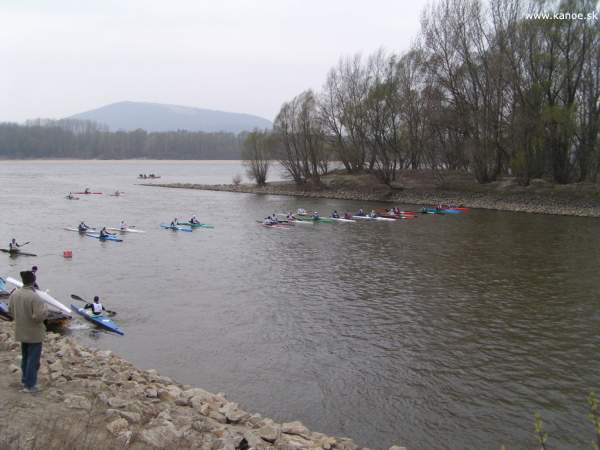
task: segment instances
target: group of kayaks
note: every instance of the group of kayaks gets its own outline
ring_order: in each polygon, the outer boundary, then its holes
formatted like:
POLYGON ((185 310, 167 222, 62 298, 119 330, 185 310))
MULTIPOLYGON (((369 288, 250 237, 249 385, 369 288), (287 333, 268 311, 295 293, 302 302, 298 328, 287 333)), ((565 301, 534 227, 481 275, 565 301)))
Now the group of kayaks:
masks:
POLYGON ((134 226, 127 225, 123 221, 119 227, 104 227, 97 231, 97 228, 88 226, 82 223, 77 228, 65 227, 64 229, 68 231, 77 232, 82 235, 102 241, 107 241, 122 242, 123 240, 115 233, 117 232, 121 234, 130 233, 145 233, 145 231, 138 229, 134 226))
POLYGON ((369 213, 366 213, 361 209, 355 214, 347 212, 340 216, 336 210, 329 217, 321 217, 317 211, 309 215, 303 208, 298 209, 296 213, 276 213, 262 220, 256 220, 261 226, 272 228, 285 228, 296 224, 327 223, 325 224, 344 223, 353 223, 361 221, 386 221, 391 222, 416 219, 419 214, 464 214, 469 208, 459 207, 450 207, 446 205, 439 205, 435 207, 422 208, 420 211, 407 211, 396 208, 381 208, 373 210, 369 213))
MULTIPOLYGON (((91 192, 89 188, 87 188, 82 192, 69 192, 65 197, 66 199, 71 200, 78 200, 81 198, 76 196, 77 195, 101 195, 104 193, 100 192, 91 192)), ((115 197, 118 197, 124 194, 124 192, 117 190, 113 193, 108 195, 115 197)))
MULTIPOLYGON (((71 320, 73 311, 91 323, 103 329, 120 335, 124 335, 123 330, 106 314, 94 314, 88 309, 71 304, 71 308, 64 305, 53 297, 46 291, 36 289, 39 298, 49 306, 48 325, 55 326, 63 326, 71 320)), ((0 297, 9 297, 6 282, 20 288, 24 285, 19 281, 8 276, 6 279, 0 278, 0 297)), ((4 302, 0 302, 0 318, 9 321, 13 320, 9 310, 8 304, 4 302)), ((86 303, 90 303, 89 302, 74 294, 71 297, 76 300, 86 303)))
POLYGON ((181 222, 176 218, 171 221, 170 224, 161 224, 160 227, 167 230, 176 231, 191 232, 195 229, 200 228, 204 228, 213 229, 214 225, 207 224, 199 222, 195 215, 189 221, 185 222, 181 222))

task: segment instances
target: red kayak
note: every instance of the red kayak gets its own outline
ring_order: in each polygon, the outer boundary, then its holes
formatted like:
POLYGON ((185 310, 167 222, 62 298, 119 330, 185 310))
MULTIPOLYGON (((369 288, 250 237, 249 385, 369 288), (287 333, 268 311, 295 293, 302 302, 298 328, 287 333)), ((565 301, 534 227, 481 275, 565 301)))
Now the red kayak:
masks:
POLYGON ((76 192, 73 194, 81 195, 98 194, 103 194, 100 192, 76 192))

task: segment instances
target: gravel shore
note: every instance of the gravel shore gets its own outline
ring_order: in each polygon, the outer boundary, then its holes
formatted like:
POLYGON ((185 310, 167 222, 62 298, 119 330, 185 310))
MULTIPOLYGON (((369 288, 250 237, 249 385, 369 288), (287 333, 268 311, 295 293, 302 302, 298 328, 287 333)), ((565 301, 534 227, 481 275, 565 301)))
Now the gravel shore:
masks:
MULTIPOLYGON (((198 449, 259 450, 328 449, 355 450, 359 448, 350 438, 338 438, 311 431, 298 421, 281 424, 257 414, 246 412, 236 403, 227 400, 224 393, 213 394, 202 389, 180 384, 152 370, 141 370, 109 351, 103 351, 81 346, 74 338, 48 332, 44 344, 40 374, 41 392, 34 394, 20 392, 20 344, 14 341, 13 323, 0 321, 0 449, 103 449, 198 449)), ((401 450, 405 448, 393 446, 390 450, 401 450)))

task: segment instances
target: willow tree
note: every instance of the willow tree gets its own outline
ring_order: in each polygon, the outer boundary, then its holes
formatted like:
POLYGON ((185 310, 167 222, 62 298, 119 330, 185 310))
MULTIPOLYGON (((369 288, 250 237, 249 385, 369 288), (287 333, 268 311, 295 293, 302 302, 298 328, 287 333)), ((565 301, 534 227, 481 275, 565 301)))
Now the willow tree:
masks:
POLYGON ((247 174, 249 178, 255 181, 257 185, 261 186, 265 185, 271 162, 272 157, 274 152, 275 140, 274 136, 267 130, 262 130, 255 129, 247 135, 243 143, 242 156, 243 163, 246 168, 247 174))

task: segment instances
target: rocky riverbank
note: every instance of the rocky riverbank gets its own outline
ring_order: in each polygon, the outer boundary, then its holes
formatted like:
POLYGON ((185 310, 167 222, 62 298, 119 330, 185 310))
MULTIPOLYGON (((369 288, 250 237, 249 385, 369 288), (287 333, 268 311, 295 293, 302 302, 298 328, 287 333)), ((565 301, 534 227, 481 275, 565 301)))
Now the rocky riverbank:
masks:
MULTIPOLYGON (((179 384, 153 370, 142 371, 111 352, 84 347, 71 338, 48 332, 44 343, 40 376, 41 392, 34 394, 20 393, 20 344, 14 341, 13 325, 9 322, 0 322, 0 449, 140 449, 156 448, 165 449, 279 449, 283 450, 304 449, 332 449, 353 450, 359 447, 350 439, 332 437, 308 430, 301 422, 277 423, 260 415, 246 412, 236 403, 227 400, 224 393, 214 394, 199 388, 179 384)), ((402 450, 402 447, 393 447, 389 450, 402 450)))
POLYGON ((357 190, 351 186, 325 185, 316 190, 309 187, 299 187, 291 183, 281 182, 270 183, 262 187, 248 184, 232 185, 234 184, 207 185, 183 183, 161 184, 145 184, 156 187, 207 190, 213 191, 292 196, 311 198, 324 198, 350 200, 387 202, 394 204, 435 205, 439 204, 460 205, 472 208, 545 214, 591 217, 600 217, 600 197, 595 190, 577 190, 578 186, 558 187, 540 180, 525 188, 513 182, 505 182, 476 189, 422 188, 389 189, 379 186, 357 190))

